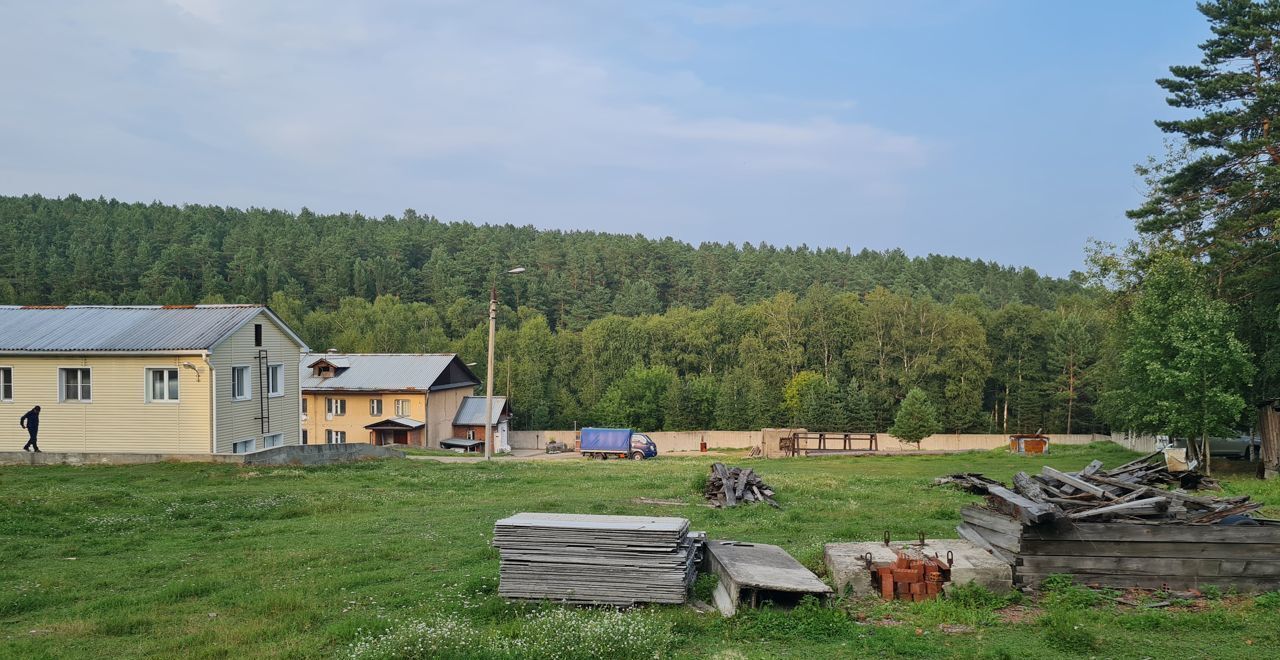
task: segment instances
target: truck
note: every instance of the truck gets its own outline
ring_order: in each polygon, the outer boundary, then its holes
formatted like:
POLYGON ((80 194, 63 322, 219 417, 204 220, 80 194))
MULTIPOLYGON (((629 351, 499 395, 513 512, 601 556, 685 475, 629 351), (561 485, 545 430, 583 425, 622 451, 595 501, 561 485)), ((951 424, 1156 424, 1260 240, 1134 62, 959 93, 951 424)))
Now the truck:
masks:
POLYGON ((656 457, 657 453, 656 444, 647 436, 629 429, 605 428, 583 428, 581 431, 580 452, 584 457, 602 460, 613 458, 640 460, 656 457))

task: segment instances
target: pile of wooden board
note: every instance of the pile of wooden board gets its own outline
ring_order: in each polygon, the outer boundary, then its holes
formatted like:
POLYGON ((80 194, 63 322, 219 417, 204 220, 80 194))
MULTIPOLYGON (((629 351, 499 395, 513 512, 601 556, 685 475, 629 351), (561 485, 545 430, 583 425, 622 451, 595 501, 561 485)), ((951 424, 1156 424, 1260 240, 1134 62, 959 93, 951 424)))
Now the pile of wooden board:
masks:
POLYGON ((1050 574, 1071 574, 1081 583, 1114 587, 1194 589, 1210 585, 1223 589, 1270 590, 1280 587, 1280 522, 1251 516, 1261 505, 1244 496, 1229 498, 1203 497, 1160 487, 1168 483, 1186 483, 1181 475, 1173 475, 1145 458, 1105 471, 1097 460, 1078 472, 1064 472, 1045 466, 1037 476, 1019 471, 1011 488, 976 474, 953 475, 940 480, 987 496, 987 507, 966 506, 960 511, 963 522, 957 529, 959 535, 1012 565, 1015 585, 1035 587, 1050 574))
POLYGON ((742 502, 764 502, 779 509, 777 502, 773 499, 774 491, 750 468, 727 467, 723 464, 717 462, 712 465, 703 493, 711 505, 718 508, 733 507, 742 502))
POLYGON ((992 508, 1019 519, 1026 524, 1046 523, 1059 519, 1078 520, 1094 522, 1112 520, 1154 523, 1181 522, 1198 525, 1213 524, 1234 516, 1244 516, 1262 507, 1247 496, 1219 498, 1190 495, 1180 490, 1168 490, 1160 487, 1167 484, 1204 483, 1203 479, 1169 473, 1162 463, 1156 464, 1149 462, 1155 453, 1110 470, 1103 470, 1101 461, 1094 461, 1078 472, 1062 472, 1046 465, 1036 476, 1021 471, 1014 476, 1012 488, 978 474, 968 473, 953 475, 939 479, 934 483, 951 483, 972 492, 986 495, 992 508))
POLYGON ((579 604, 600 604, 626 606, 641 602, 684 603, 695 574, 695 550, 687 519, 671 517, 612 516, 544 513, 522 513, 495 522, 493 543, 500 553, 500 575, 499 594, 505 598, 547 600, 579 604))

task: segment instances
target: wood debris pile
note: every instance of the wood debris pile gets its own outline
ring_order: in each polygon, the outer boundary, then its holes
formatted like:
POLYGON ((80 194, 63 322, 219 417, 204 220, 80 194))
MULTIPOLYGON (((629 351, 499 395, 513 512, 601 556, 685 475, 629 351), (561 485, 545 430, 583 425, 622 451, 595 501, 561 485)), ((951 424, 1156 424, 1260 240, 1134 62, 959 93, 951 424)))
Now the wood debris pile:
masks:
POLYGON ((1218 523, 1231 516, 1245 516, 1263 506, 1245 496, 1222 498, 1194 496, 1179 490, 1164 490, 1165 485, 1215 486, 1212 481, 1196 473, 1170 473, 1162 462, 1150 462, 1160 453, 1155 453, 1110 470, 1103 470, 1101 461, 1094 461, 1078 472, 1062 472, 1046 465, 1036 476, 1021 471, 1014 476, 1012 488, 978 474, 968 473, 952 475, 935 480, 935 484, 953 484, 970 492, 986 495, 991 508, 1029 525, 1053 522, 1059 520, 1098 522, 1109 521, 1138 522, 1146 524, 1183 523, 1198 525, 1218 523))
POLYGON ((712 464, 704 491, 705 498, 716 508, 734 507, 743 502, 764 502, 776 508, 781 508, 773 498, 774 490, 769 486, 750 468, 727 467, 719 462, 712 464))

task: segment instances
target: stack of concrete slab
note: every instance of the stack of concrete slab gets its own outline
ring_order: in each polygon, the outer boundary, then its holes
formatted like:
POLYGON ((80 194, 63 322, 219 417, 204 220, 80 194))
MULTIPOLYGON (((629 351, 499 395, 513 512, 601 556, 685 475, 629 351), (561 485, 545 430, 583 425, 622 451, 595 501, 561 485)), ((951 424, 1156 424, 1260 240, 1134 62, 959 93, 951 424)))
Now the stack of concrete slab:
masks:
POLYGON ((499 550, 501 560, 499 594, 505 598, 549 600, 580 604, 602 604, 626 606, 641 602, 684 603, 695 574, 694 545, 689 532, 689 521, 685 518, 534 513, 521 513, 496 522, 494 532, 494 544, 499 550))

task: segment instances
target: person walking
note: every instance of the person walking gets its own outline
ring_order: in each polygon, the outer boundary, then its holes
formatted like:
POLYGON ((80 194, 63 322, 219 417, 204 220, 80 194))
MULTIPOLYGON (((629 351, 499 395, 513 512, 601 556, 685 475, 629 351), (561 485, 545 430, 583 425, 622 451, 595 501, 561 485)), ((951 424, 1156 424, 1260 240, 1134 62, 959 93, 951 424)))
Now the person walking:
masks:
POLYGON ((37 438, 39 426, 39 415, 41 408, 37 405, 20 418, 20 426, 28 430, 29 438, 27 444, 23 446, 23 451, 28 451, 29 446, 33 452, 41 453, 37 443, 37 438))

